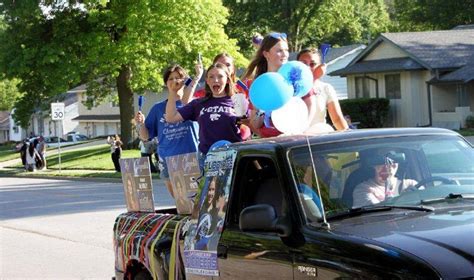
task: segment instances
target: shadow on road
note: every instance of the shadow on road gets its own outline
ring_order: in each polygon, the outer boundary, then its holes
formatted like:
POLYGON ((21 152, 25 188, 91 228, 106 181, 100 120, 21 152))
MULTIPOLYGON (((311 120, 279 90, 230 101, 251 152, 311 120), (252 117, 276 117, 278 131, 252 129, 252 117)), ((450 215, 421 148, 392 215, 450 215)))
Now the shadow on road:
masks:
MULTIPOLYGON (((90 212, 121 209, 126 210, 123 188, 121 183, 62 180, 32 179, 8 178, 2 178, 2 185, 0 188, 0 220, 7 220, 28 217, 56 215, 84 212, 90 212)), ((154 185, 154 191, 155 207, 173 204, 172 200, 166 192, 164 188, 154 185)))

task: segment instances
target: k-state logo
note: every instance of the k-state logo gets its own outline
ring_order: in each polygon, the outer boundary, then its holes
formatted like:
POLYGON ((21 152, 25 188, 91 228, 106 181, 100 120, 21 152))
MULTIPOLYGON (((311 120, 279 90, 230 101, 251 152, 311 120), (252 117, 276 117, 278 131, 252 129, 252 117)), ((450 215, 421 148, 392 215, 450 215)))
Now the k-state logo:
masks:
POLYGON ((217 121, 220 117, 222 115, 218 114, 214 113, 215 114, 210 114, 210 120, 213 121, 217 121))

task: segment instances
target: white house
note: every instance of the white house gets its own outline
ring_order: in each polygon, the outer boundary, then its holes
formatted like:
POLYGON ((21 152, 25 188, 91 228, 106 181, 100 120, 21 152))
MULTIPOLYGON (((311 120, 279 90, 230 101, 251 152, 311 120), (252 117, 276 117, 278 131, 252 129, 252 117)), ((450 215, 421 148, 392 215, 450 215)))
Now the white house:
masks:
POLYGON ((466 118, 474 113, 474 25, 451 30, 419 32, 383 33, 345 67, 330 74, 347 77, 348 93, 348 98, 377 97, 390 98, 390 120, 388 125, 396 127, 419 126, 433 126, 457 129, 464 127, 466 118))

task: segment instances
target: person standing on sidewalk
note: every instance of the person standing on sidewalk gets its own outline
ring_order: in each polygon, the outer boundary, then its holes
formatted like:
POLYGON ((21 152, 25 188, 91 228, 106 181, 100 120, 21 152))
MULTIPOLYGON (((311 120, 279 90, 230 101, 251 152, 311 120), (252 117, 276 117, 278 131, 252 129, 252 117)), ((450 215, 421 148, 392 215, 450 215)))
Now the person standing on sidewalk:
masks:
POLYGON ((110 135, 107 139, 107 143, 110 144, 111 148, 111 156, 116 172, 121 172, 119 160, 120 160, 122 149, 121 147, 123 143, 120 139, 120 138, 117 134, 111 138, 110 135))
POLYGON ((153 173, 157 173, 157 170, 155 165, 153 161, 152 155, 156 152, 157 143, 156 142, 156 138, 152 138, 151 140, 140 140, 139 146, 141 155, 141 157, 148 157, 149 159, 150 167, 150 171, 153 173))

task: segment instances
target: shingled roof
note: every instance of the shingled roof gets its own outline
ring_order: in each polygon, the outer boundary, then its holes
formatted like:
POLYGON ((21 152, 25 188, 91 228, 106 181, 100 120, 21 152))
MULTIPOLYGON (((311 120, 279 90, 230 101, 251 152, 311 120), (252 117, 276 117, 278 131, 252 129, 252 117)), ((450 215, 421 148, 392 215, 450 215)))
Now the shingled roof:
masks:
MULTIPOLYGON (((459 81, 466 81, 467 76, 472 75, 472 68, 470 65, 474 64, 474 29, 470 28, 459 28, 452 30, 417 32, 383 33, 375 40, 350 63, 347 67, 329 74, 332 75, 344 75, 360 73, 369 73, 389 71, 410 70, 415 70, 424 68, 430 70, 440 69, 441 70, 457 70, 445 76, 449 79, 461 79, 459 81), (398 47, 403 52, 407 54, 407 58, 399 58, 364 61, 362 59, 375 49, 382 41, 398 47)), ((438 80, 444 80, 444 77, 438 80)))

